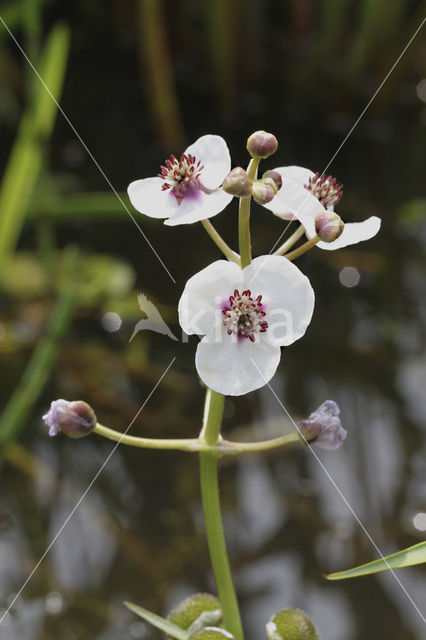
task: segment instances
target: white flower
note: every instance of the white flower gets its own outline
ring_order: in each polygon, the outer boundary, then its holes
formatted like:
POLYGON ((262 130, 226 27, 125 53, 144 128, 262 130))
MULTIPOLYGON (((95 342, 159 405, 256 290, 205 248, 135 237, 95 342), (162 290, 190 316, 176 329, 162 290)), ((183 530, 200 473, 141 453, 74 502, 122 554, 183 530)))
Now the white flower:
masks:
MULTIPOLYGON (((342 194, 342 186, 338 184, 332 176, 321 176, 305 168, 297 166, 287 166, 273 169, 280 174, 283 180, 282 186, 273 200, 269 203, 263 205, 279 217, 286 219, 297 218, 305 228, 306 234, 310 239, 315 236, 315 216, 325 210, 334 210, 334 205, 339 202, 342 194)), ((370 238, 376 235, 380 228, 381 220, 377 217, 373 216, 362 222, 352 223, 346 223, 340 236, 334 241, 329 243, 323 242, 318 242, 317 247, 328 250, 335 250, 370 238)))
POLYGON ((242 270, 237 264, 222 260, 213 263, 189 279, 179 302, 179 321, 186 334, 204 335, 197 348, 196 365, 198 373, 205 384, 212 389, 226 395, 242 395, 263 386, 273 377, 280 360, 280 347, 288 345, 303 336, 312 316, 314 304, 314 292, 307 277, 291 262, 284 257, 271 255, 258 257, 242 270))
POLYGON ((212 217, 224 209, 233 197, 219 188, 232 167, 229 151, 225 141, 218 135, 204 135, 188 147, 178 160, 173 154, 164 163, 158 176, 134 181, 128 187, 128 195, 134 207, 142 213, 155 218, 167 218, 164 224, 172 226, 191 223, 212 217))

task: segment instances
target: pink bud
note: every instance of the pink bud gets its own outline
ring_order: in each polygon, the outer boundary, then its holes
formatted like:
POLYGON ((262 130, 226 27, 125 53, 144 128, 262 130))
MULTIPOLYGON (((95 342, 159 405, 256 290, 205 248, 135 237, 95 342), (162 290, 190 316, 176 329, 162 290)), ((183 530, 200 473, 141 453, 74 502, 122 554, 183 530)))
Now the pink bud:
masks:
POLYGON ((328 242, 326 243, 332 242, 340 236, 345 225, 339 215, 332 211, 327 210, 320 213, 315 217, 315 230, 321 241, 328 242))
POLYGON ((281 174, 276 171, 272 170, 268 170, 262 175, 263 179, 272 179, 274 182, 278 191, 281 188, 282 184, 282 178, 281 174))
POLYGON ((273 134, 260 130, 253 133, 247 140, 247 149, 252 157, 262 158, 266 158, 276 152, 278 145, 277 138, 273 134))
POLYGON ((252 194, 253 198, 257 203, 262 205, 267 203, 271 201, 274 197, 276 193, 276 188, 275 184, 272 179, 269 179, 272 184, 268 183, 268 179, 266 180, 257 180, 253 182, 252 187, 252 194))
POLYGON ((226 177, 223 182, 222 185, 223 190, 229 194, 238 197, 246 197, 250 195, 250 183, 246 171, 241 167, 235 167, 226 177))

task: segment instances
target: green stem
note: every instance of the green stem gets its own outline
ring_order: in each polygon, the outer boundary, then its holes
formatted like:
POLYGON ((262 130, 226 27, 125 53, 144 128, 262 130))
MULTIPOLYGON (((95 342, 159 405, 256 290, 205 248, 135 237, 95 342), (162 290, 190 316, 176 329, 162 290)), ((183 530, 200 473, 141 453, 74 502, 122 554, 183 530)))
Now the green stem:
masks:
POLYGON ((147 438, 128 435, 106 427, 98 423, 94 428, 94 432, 106 438, 120 443, 126 445, 142 448, 157 449, 161 450, 168 449, 187 451, 198 451, 202 447, 198 443, 197 439, 165 439, 147 438))
POLYGON ((232 261, 240 265, 240 259, 237 253, 232 250, 229 246, 223 239, 209 220, 205 219, 206 220, 201 220, 202 225, 213 241, 216 245, 222 252, 229 261, 232 261))
MULTIPOLYGON (((243 640, 243 631, 239 609, 228 558, 221 514, 218 478, 218 460, 220 455, 215 451, 202 451, 200 455, 200 466, 201 488, 203 506, 209 551, 219 597, 221 604, 225 629, 234 635, 235 640, 243 640)), ((209 445, 215 445, 221 441, 220 431, 223 413, 224 401, 224 396, 208 389, 206 395, 206 399, 203 428, 200 437, 209 445)))
POLYGON ((304 442, 298 432, 292 432, 285 435, 263 441, 246 443, 242 442, 234 442, 223 440, 222 445, 224 453, 231 452, 236 454, 246 452, 263 451, 295 443, 304 442))
MULTIPOLYGON (((250 212, 251 196, 240 198, 239 209, 239 248, 241 259, 241 267, 244 268, 251 263, 251 248, 250 225, 250 212)), ((247 175, 250 182, 252 182, 255 178, 260 160, 260 158, 252 158, 247 169, 247 175)))
POLYGON ((288 250, 304 235, 305 231, 303 225, 300 225, 292 235, 275 251, 273 255, 285 255, 288 250))
POLYGON ((291 252, 286 254, 285 256, 288 260, 292 260, 308 251, 320 241, 320 239, 317 234, 316 236, 306 242, 296 249, 291 252))
MULTIPOLYGON (((267 450, 299 442, 304 441, 296 431, 285 435, 258 442, 236 442, 223 439, 219 436, 215 441, 213 437, 207 442, 205 435, 200 433, 200 438, 186 439, 166 439, 148 438, 128 435, 125 433, 109 428, 97 423, 93 431, 101 436, 128 446, 160 450, 179 450, 189 452, 210 452, 217 456, 226 455, 235 455, 246 452, 261 451, 267 450)), ((217 394, 220 402, 221 395, 217 394)), ((220 411, 220 407, 216 408, 220 411)), ((210 436, 214 436, 213 432, 210 436)))

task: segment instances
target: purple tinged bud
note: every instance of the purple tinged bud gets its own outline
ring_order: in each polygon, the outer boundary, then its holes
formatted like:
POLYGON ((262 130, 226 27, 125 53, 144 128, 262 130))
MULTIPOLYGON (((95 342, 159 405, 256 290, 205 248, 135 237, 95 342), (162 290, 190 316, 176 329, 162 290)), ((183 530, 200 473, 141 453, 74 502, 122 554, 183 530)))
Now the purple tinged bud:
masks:
POLYGON ((222 183, 222 187, 225 192, 231 195, 238 197, 245 197, 250 196, 251 191, 250 184, 246 171, 241 167, 235 167, 226 177, 222 183))
POLYGON ((315 230, 321 241, 323 241, 327 243, 332 242, 340 236, 344 228, 344 223, 338 214, 333 211, 328 210, 320 213, 315 217, 315 230))
POLYGON ((252 194, 253 198, 257 203, 262 205, 268 203, 275 197, 276 191, 275 183, 270 179, 271 184, 266 180, 257 180, 253 182, 252 187, 252 194))
POLYGON ((247 140, 247 149, 252 157, 262 158, 266 158, 276 152, 278 147, 278 142, 275 136, 262 130, 260 130, 253 133, 247 140))
POLYGON ((42 418, 49 428, 49 436, 55 436, 61 431, 66 435, 72 438, 80 438, 90 434, 93 430, 97 423, 97 418, 92 408, 85 401, 69 401, 61 399, 52 402, 49 410, 42 418))
POLYGON ((282 186, 282 177, 280 173, 274 170, 268 170, 262 175, 263 179, 271 179, 275 182, 276 187, 278 191, 282 186))
POLYGON ((346 430, 342 427, 340 419, 340 410, 337 404, 331 400, 327 400, 315 411, 306 419, 299 422, 299 429, 306 440, 318 447, 330 450, 336 450, 342 446, 347 434, 346 430))

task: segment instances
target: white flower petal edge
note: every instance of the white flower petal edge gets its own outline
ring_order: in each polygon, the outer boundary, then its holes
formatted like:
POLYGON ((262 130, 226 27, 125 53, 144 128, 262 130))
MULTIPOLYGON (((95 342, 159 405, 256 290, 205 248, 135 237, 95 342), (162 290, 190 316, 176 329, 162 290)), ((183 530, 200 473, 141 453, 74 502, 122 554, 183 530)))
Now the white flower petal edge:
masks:
POLYGON ((231 169, 231 160, 229 151, 225 141, 222 137, 215 135, 208 134, 201 137, 185 150, 185 154, 193 155, 204 167, 200 179, 201 184, 209 190, 213 190, 220 186, 222 182, 231 169))
POLYGON ((196 366, 198 374, 205 384, 216 392, 232 396, 242 395, 262 387, 273 377, 280 361, 280 347, 261 341, 255 343, 247 342, 240 343, 226 342, 219 344, 209 341, 206 336, 198 345, 196 355, 196 366))
POLYGON ((142 213, 153 218, 169 218, 165 223, 170 226, 193 223, 214 216, 225 208, 232 198, 219 187, 231 169, 230 154, 224 139, 216 135, 204 135, 186 149, 183 155, 178 158, 171 156, 162 166, 159 176, 135 181, 128 186, 128 195, 133 206, 142 213))
POLYGON ((228 298, 236 288, 240 288, 244 285, 243 272, 237 264, 222 260, 218 260, 197 273, 188 280, 178 304, 179 323, 184 331, 189 335, 204 335, 212 331, 215 326, 223 320, 220 302, 228 298))
MULTIPOLYGON (((307 169, 299 167, 281 167, 273 169, 282 175, 283 182, 282 186, 273 200, 264 206, 280 218, 288 220, 292 215, 299 220, 304 227, 308 238, 313 238, 315 234, 315 216, 326 209, 318 199, 309 191, 304 186, 314 174, 307 169), (291 176, 299 176, 297 181, 293 180, 291 176)), ((380 218, 373 216, 363 221, 354 223, 345 223, 344 229, 340 237, 331 243, 320 242, 316 245, 323 250, 334 250, 370 239, 378 233, 381 225, 380 218)), ((333 206, 328 208, 333 211, 333 206)))
POLYGON ((294 165, 289 166, 285 166, 274 170, 277 171, 281 174, 281 176, 292 180, 296 182, 302 186, 309 185, 309 179, 314 177, 315 173, 307 168, 294 165))
POLYGON ((129 185, 127 191, 132 205, 140 212, 151 217, 158 218, 164 218, 175 215, 179 207, 177 200, 170 191, 163 191, 161 188, 164 181, 158 177, 152 177, 134 181, 129 185))
POLYGON ((280 346, 288 346, 303 336, 311 320, 314 308, 315 299, 314 292, 309 280, 296 265, 281 256, 268 255, 255 258, 250 265, 244 269, 244 275, 246 287, 262 294, 262 299, 267 315, 269 325, 265 337, 270 343, 280 346))
POLYGON ((281 173, 281 169, 274 169, 282 175, 283 180, 281 189, 277 193, 273 200, 263 205, 277 216, 287 220, 289 215, 292 215, 300 221, 305 228, 306 234, 309 238, 315 237, 315 217, 325 209, 318 199, 314 196, 306 189, 298 183, 286 177, 281 173))
POLYGON ((228 194, 220 188, 208 194, 200 190, 193 196, 186 197, 181 203, 173 216, 165 220, 164 224, 168 226, 175 226, 183 224, 189 224, 209 218, 224 210, 231 200, 233 196, 228 194), (198 198, 198 202, 193 201, 198 198))
POLYGON ((370 239, 376 235, 380 229, 381 225, 381 219, 375 216, 373 216, 363 221, 355 223, 345 223, 345 224, 342 234, 334 241, 330 243, 319 242, 317 246, 326 250, 334 250, 370 239))
POLYGON ((222 260, 213 263, 189 279, 179 302, 179 322, 186 333, 205 336, 197 347, 196 364, 197 370, 204 383, 214 390, 227 395, 243 395, 266 384, 274 375, 280 359, 280 346, 289 345, 304 334, 312 316, 314 305, 314 294, 309 281, 296 266, 282 256, 260 256, 243 270, 236 264, 222 260), (227 320, 228 311, 232 317, 227 320))

